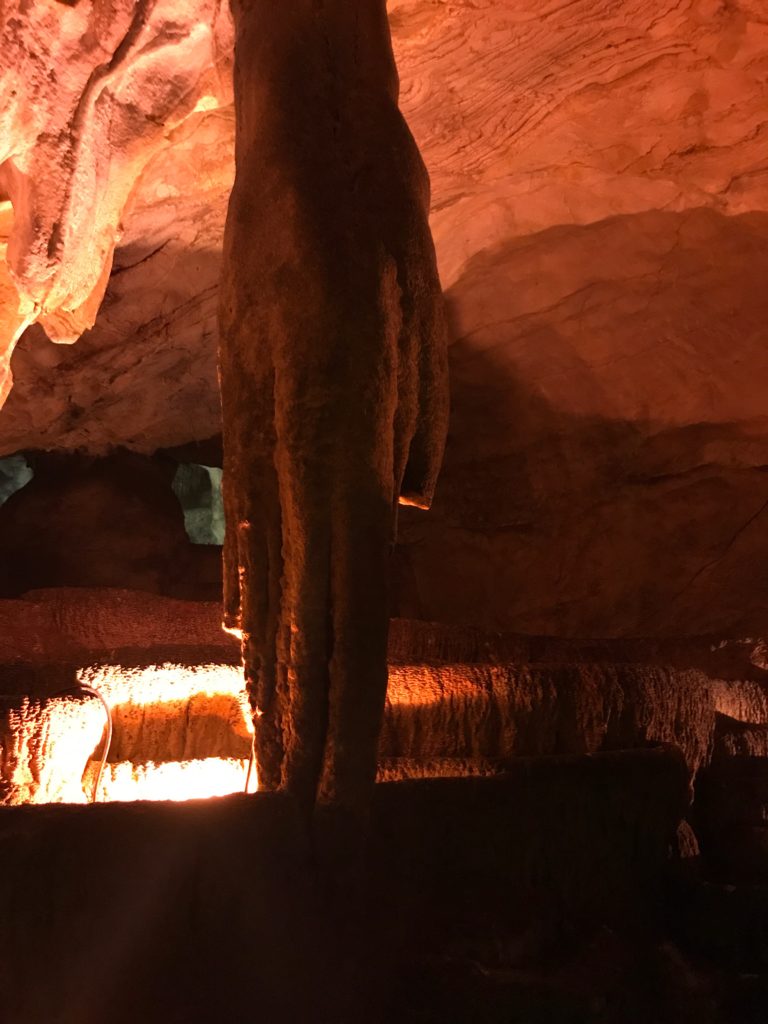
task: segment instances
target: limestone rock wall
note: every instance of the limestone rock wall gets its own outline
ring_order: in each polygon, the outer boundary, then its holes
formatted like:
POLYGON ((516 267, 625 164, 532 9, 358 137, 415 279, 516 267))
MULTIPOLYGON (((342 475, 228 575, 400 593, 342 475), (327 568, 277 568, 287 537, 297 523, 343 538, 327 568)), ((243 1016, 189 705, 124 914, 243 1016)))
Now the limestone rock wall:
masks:
MULTIPOLYGON (((577 0, 567 5, 513 0, 390 1, 389 8, 404 108, 433 180, 432 228, 453 320, 453 418, 445 469, 429 525, 410 513, 401 517, 400 611, 405 616, 573 636, 764 632, 768 593, 763 575, 768 437, 764 405, 768 183, 766 131, 768 29, 760 0, 577 0)), ((156 4, 124 62, 111 64, 141 4, 115 3, 108 32, 98 20, 107 6, 94 2, 69 7, 47 0, 22 16, 13 2, 3 9, 2 83, 12 101, 4 105, 3 166, 16 216, 3 206, 0 239, 11 238, 4 278, 4 335, 11 339, 46 293, 63 315, 45 320, 52 336, 62 337, 93 318, 73 314, 93 291, 119 232, 113 270, 94 325, 74 347, 52 348, 39 325, 22 336, 13 363, 16 385, 0 415, 0 452, 49 447, 103 449, 120 442, 144 451, 217 434, 214 315, 225 202, 232 179, 232 118, 226 93, 229 22, 225 4, 172 5, 177 21, 170 31, 166 4, 156 4), (48 82, 44 70, 67 62, 67 76, 48 82), (135 120, 127 101, 144 96, 135 120), (51 32, 54 15, 69 34, 51 32), (74 44, 88 30, 91 49, 74 44), (48 174, 53 160, 67 173, 48 174)))
POLYGON ((42 700, 21 696, 0 695, 0 805, 59 802, 84 802, 82 778, 87 758, 101 745, 105 732, 105 712, 100 702, 93 697, 72 693, 55 699, 42 700))
POLYGON ((7 250, 8 267, 20 298, 19 313, 3 317, 1 401, 10 386, 8 361, 21 324, 40 319, 53 339, 72 342, 93 323, 108 281, 124 208, 137 179, 150 159, 167 145, 167 136, 200 106, 209 109, 228 96, 228 23, 219 3, 208 0, 188 0, 183 4, 142 0, 93 0, 69 6, 46 0, 41 4, 6 3, 0 13, 0 188, 3 205, 13 204, 13 224, 7 250))
MULTIPOLYGON (((755 644, 745 646, 743 662, 714 660, 713 641, 581 643, 485 633, 396 619, 391 628, 388 693, 379 751, 379 779, 497 774, 521 757, 591 754, 664 742, 680 747, 690 775, 714 759, 737 755, 764 756, 768 711, 768 689, 761 669, 750 679, 744 669, 755 644)), ((33 593, 18 601, 0 601, 0 709, 5 709, 0 732, 5 780, 16 778, 10 758, 46 768, 0 797, 0 802, 34 799, 64 799, 62 780, 79 780, 81 800, 91 784, 104 723, 103 712, 94 700, 56 696, 76 683, 92 686, 104 695, 112 709, 114 733, 106 779, 129 794, 128 781, 140 782, 147 766, 214 758, 229 761, 235 790, 243 786, 251 739, 237 644, 220 630, 220 606, 132 592, 73 589, 33 593), (57 732, 46 724, 54 710, 68 729, 57 732)))
POLYGON ((380 745, 382 757, 476 759, 585 753, 634 747, 653 741, 672 742, 681 748, 693 773, 710 757, 715 714, 709 680, 701 673, 647 665, 582 664, 558 665, 411 665, 390 667, 387 707, 380 745))

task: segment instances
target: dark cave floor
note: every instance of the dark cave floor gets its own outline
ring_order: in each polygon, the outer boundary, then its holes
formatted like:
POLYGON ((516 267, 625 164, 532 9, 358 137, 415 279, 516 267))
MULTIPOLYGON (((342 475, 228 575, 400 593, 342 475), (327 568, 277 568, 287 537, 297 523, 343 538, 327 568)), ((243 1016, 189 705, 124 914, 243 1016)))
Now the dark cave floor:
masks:
MULTIPOLYGON (((768 1016, 768 695, 760 642, 699 639, 588 641, 512 636, 397 620, 390 635, 390 691, 381 742, 382 779, 376 787, 366 873, 348 874, 321 857, 293 802, 281 795, 232 796, 207 800, 0 807, 0 1023, 5 1024, 362 1024, 764 1024, 768 1016)), ((0 602, 0 694, 43 707, 86 666, 145 672, 164 664, 172 674, 205 665, 237 676, 237 646, 220 632, 218 606, 120 590, 57 589, 0 602)), ((197 724, 189 693, 171 713, 151 705, 115 712, 115 757, 154 757, 174 744, 191 756, 241 756, 242 738, 227 733, 232 701, 210 706, 197 724)), ((16 747, 0 750, 6 776, 16 747)))

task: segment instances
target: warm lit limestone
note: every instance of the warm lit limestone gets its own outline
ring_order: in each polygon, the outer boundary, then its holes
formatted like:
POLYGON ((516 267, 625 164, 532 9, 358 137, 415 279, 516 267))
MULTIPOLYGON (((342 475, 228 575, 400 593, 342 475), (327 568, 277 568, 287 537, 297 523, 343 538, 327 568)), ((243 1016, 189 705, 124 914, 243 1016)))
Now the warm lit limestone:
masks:
POLYGON ((7 255, 8 241, 13 225, 13 209, 9 201, 0 202, 0 409, 11 389, 12 379, 10 368, 10 360, 17 341, 34 316, 34 304, 21 298, 12 277, 7 264, 7 255))
MULTIPOLYGON (((764 5, 756 0, 545 0, 454 0, 450 3, 392 0, 388 8, 402 84, 401 104, 433 178, 432 227, 453 317, 453 426, 443 478, 428 527, 403 514, 403 615, 579 636, 698 632, 756 636, 765 630, 768 593, 756 567, 765 561, 768 437, 764 405, 768 181, 765 117, 768 101, 764 5)), ((14 355, 14 389, 0 417, 0 450, 126 444, 143 450, 214 434, 219 428, 214 349, 217 276, 226 196, 232 177, 232 110, 209 109, 203 96, 145 166, 123 215, 115 268, 95 327, 73 347, 53 348, 38 327, 26 332, 14 355)), ((88 6, 54 6, 69 18, 88 6)), ((154 122, 147 121, 147 145, 154 146, 154 122)))
POLYGON ((381 759, 401 758, 413 763, 409 770, 418 775, 417 761, 423 764, 422 774, 473 774, 485 772, 484 762, 511 757, 590 753, 640 746, 648 742, 670 742, 680 748, 692 773, 710 759, 715 718, 714 683, 701 672, 675 670, 668 666, 629 664, 479 664, 399 665, 390 667, 386 710, 380 743, 381 759), (450 759, 456 760, 456 769, 451 769, 450 759))
MULTIPOLYGON (((146 800, 166 800, 179 801, 208 798, 243 792, 247 773, 248 759, 209 757, 179 761, 155 762, 151 761, 135 763, 127 761, 111 762, 106 765, 96 792, 96 799, 100 802, 146 800)), ((91 761, 83 778, 87 793, 92 793, 99 762, 91 761)), ((253 774, 249 789, 254 790, 257 782, 253 774)))
MULTIPOLYGON (((566 641, 555 638, 506 635, 394 619, 389 635, 389 684, 379 748, 379 771, 383 778, 496 772, 500 761, 518 756, 586 753, 665 741, 680 747, 691 772, 711 759, 716 713, 728 717, 728 730, 715 729, 714 747, 729 754, 761 751, 768 717, 762 640, 723 643, 712 637, 688 641, 566 641)), ((16 709, 15 723, 0 742, 9 751, 23 743, 31 750, 42 750, 46 743, 38 710, 49 695, 77 680, 100 690, 113 708, 114 733, 110 758, 125 781, 126 763, 146 776, 148 764, 161 765, 223 758, 245 763, 250 749, 250 718, 236 643, 220 630, 220 605, 185 602, 127 591, 74 588, 30 594, 24 600, 0 601, 0 693, 29 693, 29 714, 20 716, 18 696, 4 705, 16 709)), ((79 700, 72 694, 66 735, 74 767, 59 763, 43 780, 46 787, 69 778, 78 780, 80 800, 90 793, 79 780, 99 749, 104 714, 93 699, 79 700)), ((235 790, 244 785, 245 772, 232 771, 235 790)), ((22 799, 43 799, 36 789, 22 799)), ((56 762, 58 746, 46 746, 56 762)))
POLYGON ((383 0, 322 4, 301 0, 278 6, 268 0, 236 4, 236 176, 227 218, 221 298, 220 364, 224 431, 225 624, 242 629, 245 672, 254 709, 260 785, 291 790, 307 808, 316 801, 361 809, 375 776, 377 739, 386 690, 389 563, 398 497, 428 507, 441 461, 447 420, 447 376, 442 298, 428 225, 429 185, 423 162, 397 106, 398 84, 383 0))
POLYGON ((250 718, 241 672, 233 666, 213 664, 185 665, 166 663, 139 667, 128 667, 112 664, 84 668, 77 673, 78 681, 95 689, 102 694, 112 710, 114 731, 110 760, 144 761, 148 760, 179 761, 215 756, 247 758, 251 744, 250 718))
MULTIPOLYGON (((151 157, 166 146, 169 133, 186 118, 228 99, 229 25, 224 6, 211 0, 187 0, 181 4, 167 0, 88 0, 72 5, 45 0, 31 5, 10 0, 0 9, 0 199, 10 197, 16 216, 7 255, 8 266, 23 303, 31 304, 52 339, 71 343, 93 323, 108 280, 123 211, 135 183, 151 157)), ((0 336, 0 376, 6 376, 9 347, 0 336)))
MULTIPOLYGON (((86 666, 70 673, 71 683, 51 697, 20 697, 0 694, 0 804, 82 802, 92 798, 104 749, 107 710, 94 694, 98 693, 109 708, 112 730, 107 763, 95 792, 98 800, 159 799, 185 799, 218 795, 244 790, 252 733, 248 704, 240 669, 224 664, 126 666, 112 663, 86 666), (88 686, 90 694, 76 689, 88 686)), ((255 790, 256 778, 253 774, 250 788, 255 790)))
POLYGON ((69 694, 49 700, 0 697, 0 805, 60 802, 77 803, 85 801, 82 779, 86 761, 100 743, 105 732, 105 712, 100 702, 93 697, 69 694))

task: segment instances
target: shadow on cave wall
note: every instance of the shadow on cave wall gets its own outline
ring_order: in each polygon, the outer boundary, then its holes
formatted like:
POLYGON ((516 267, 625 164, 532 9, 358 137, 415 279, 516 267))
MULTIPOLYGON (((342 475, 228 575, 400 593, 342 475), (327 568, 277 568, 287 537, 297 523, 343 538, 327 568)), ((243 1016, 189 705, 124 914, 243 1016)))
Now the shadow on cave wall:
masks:
MULTIPOLYGON (((451 349, 452 420, 445 466, 431 514, 402 509, 393 612, 403 616, 539 634, 603 636, 762 632, 768 622, 768 417, 763 394, 768 372, 767 326, 768 214, 729 217, 707 210, 618 216, 589 226, 560 226, 476 255, 447 295, 454 339, 451 349)), ((169 336, 170 312, 150 316, 134 298, 130 318, 118 324, 108 301, 94 330, 71 348, 25 337, 15 358, 22 361, 19 385, 0 417, 0 441, 10 436, 8 427, 39 418, 40 437, 57 435, 63 444, 101 432, 130 447, 140 424, 153 424, 170 437, 178 434, 179 393, 150 385, 196 369, 182 389, 215 387, 215 345, 200 326, 215 309, 215 293, 206 284, 218 271, 215 253, 184 255, 168 247, 117 278, 136 288, 163 269, 183 278, 203 259, 201 299, 184 306, 169 336), (29 389, 47 393, 60 377, 70 390, 64 407, 34 408, 29 389), (97 385, 108 371, 115 385, 106 392, 97 385)), ((38 480, 39 510, 8 525, 14 498, 0 510, 0 588, 5 595, 33 587, 72 584, 135 587, 178 596, 219 599, 218 551, 191 553, 177 504, 159 466, 139 471, 137 461, 127 476, 154 477, 155 497, 125 499, 121 510, 72 497, 63 503, 38 480), (150 507, 154 526, 139 525, 150 507)), ((221 464, 215 440, 167 449, 175 461, 221 464)), ((205 433, 207 412, 194 430, 205 433)))
POLYGON ((768 416, 762 383, 768 378, 768 292, 768 214, 729 218, 704 209, 678 214, 656 212, 615 218, 585 227, 558 227, 476 256, 447 295, 454 339, 451 349, 452 417, 446 460, 430 515, 403 509, 397 558, 397 615, 532 633, 591 636, 759 632, 768 628, 768 416))

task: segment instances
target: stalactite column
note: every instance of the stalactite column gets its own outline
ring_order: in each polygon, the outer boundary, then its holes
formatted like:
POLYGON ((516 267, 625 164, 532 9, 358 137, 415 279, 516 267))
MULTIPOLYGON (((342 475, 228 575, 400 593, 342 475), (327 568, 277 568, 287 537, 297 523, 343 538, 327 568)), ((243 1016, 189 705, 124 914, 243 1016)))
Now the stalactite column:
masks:
POLYGON ((384 0, 235 0, 236 177, 228 212, 220 313, 220 366, 225 446, 225 625, 241 631, 244 665, 255 718, 260 786, 290 790, 310 809, 317 803, 357 810, 364 807, 375 774, 377 742, 387 681, 388 582, 398 500, 429 507, 442 456, 447 420, 447 369, 442 299, 428 222, 429 184, 415 143, 397 107, 398 87, 384 0))

